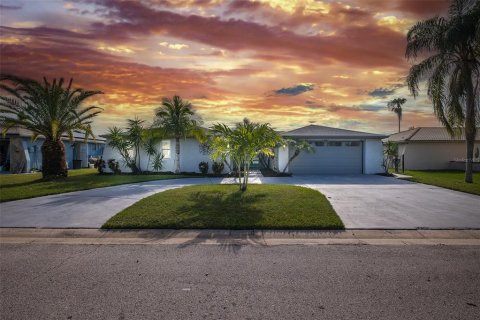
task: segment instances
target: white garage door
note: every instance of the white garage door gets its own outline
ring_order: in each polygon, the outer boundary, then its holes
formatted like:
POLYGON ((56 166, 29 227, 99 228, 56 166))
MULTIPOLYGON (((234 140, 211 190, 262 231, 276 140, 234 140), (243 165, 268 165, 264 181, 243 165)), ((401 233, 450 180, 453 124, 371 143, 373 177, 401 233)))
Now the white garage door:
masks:
POLYGON ((294 174, 362 174, 362 141, 334 141, 322 142, 311 142, 315 150, 315 153, 308 153, 302 152, 298 157, 294 159, 290 166, 290 171, 294 174))

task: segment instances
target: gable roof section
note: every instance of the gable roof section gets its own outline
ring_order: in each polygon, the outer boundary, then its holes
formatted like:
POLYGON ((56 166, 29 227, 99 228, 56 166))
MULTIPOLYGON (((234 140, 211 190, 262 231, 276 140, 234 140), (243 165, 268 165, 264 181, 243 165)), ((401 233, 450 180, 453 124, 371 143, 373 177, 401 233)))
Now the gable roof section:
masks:
MULTIPOLYGON (((441 141, 445 142, 464 141, 465 137, 463 130, 459 136, 451 137, 446 128, 440 127, 420 127, 397 133, 393 134, 388 137, 387 141, 397 142, 420 141, 426 142, 431 141, 441 141)), ((477 130, 476 139, 474 140, 480 140, 480 130, 477 130)))
POLYGON ((387 135, 375 134, 357 131, 336 128, 324 126, 314 125, 309 125, 304 127, 281 133, 281 135, 285 137, 298 138, 328 138, 335 139, 354 138, 359 139, 363 138, 381 139, 387 137, 387 135))

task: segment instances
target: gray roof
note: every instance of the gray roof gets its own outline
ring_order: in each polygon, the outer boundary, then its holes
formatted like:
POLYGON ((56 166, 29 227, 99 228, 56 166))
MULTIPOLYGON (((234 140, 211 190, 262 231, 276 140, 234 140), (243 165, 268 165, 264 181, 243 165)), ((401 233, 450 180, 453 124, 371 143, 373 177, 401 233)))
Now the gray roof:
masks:
MULTIPOLYGON (((7 135, 13 135, 22 137, 26 137, 30 138, 32 136, 32 132, 29 130, 22 128, 17 127, 13 127, 9 129, 8 130, 6 134, 7 135)), ((85 137, 85 136, 84 132, 74 131, 74 141, 84 141, 85 137)), ((96 135, 95 134, 95 139, 92 139, 90 135, 87 141, 92 142, 101 143, 105 143, 105 139, 96 135)), ((64 135, 61 137, 65 140, 69 139, 68 135, 64 135)), ((0 132, 3 132, 3 128, 0 127, 0 132)), ((43 138, 43 136, 39 136, 39 138, 43 138)))
POLYGON ((324 126, 314 125, 310 125, 282 133, 281 135, 286 137, 297 138, 330 138, 334 139, 337 138, 342 139, 347 138, 363 138, 374 138, 381 139, 387 137, 387 135, 375 134, 357 131, 335 128, 324 126))
MULTIPOLYGON (((426 142, 429 141, 465 141, 465 136, 463 131, 458 136, 452 137, 444 127, 420 127, 418 128, 413 128, 409 130, 394 134, 390 135, 387 140, 394 142, 422 141, 426 142)), ((480 140, 480 130, 477 129, 476 140, 480 140)))

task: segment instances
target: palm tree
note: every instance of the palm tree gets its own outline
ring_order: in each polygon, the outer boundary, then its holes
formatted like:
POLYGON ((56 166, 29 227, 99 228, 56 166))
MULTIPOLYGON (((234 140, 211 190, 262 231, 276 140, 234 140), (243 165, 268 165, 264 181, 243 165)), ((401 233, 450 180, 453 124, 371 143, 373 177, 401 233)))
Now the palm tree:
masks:
POLYGON ((273 148, 282 142, 281 137, 272 129, 268 123, 262 124, 252 122, 245 118, 242 122, 237 124, 233 129, 223 124, 216 124, 211 129, 214 135, 212 142, 212 159, 225 158, 229 158, 235 163, 239 180, 239 186, 241 191, 246 191, 247 189, 250 165, 254 158, 262 154, 268 156, 274 156, 273 148), (243 172, 243 181, 242 178, 242 170, 243 172))
POLYGON ((464 129, 466 141, 466 159, 465 182, 473 183, 472 170, 473 150, 479 116, 478 112, 479 108, 480 48, 480 1, 470 0, 456 0, 450 5, 448 17, 436 17, 416 23, 407 33, 406 58, 415 61, 418 55, 424 56, 428 54, 429 56, 419 63, 413 65, 410 69, 407 81, 410 92, 416 97, 419 92, 419 83, 427 78, 427 94, 432 102, 435 114, 452 136, 464 129))
POLYGON ((16 126, 31 130, 33 141, 40 135, 46 138, 41 148, 42 152, 42 174, 44 178, 66 177, 68 173, 65 157, 65 147, 61 136, 67 134, 72 142, 74 131, 79 130, 85 133, 85 140, 90 136, 94 137, 91 128, 92 119, 101 112, 101 108, 93 106, 81 108, 82 103, 89 97, 103 93, 99 91, 90 91, 79 88, 72 89, 73 79, 71 79, 65 88, 62 77, 58 82, 55 78, 51 83, 45 78, 40 82, 30 79, 12 75, 2 74, 0 78, 0 89, 4 90, 8 95, 0 97, 0 121, 3 127, 3 135, 9 128, 16 126))
POLYGON ((136 164, 136 168, 138 172, 142 172, 141 167, 141 159, 140 154, 141 148, 145 143, 145 130, 144 125, 145 121, 136 117, 133 119, 127 119, 128 127, 127 125, 126 134, 132 146, 134 153, 133 159, 136 164))
POLYGON ((292 155, 289 159, 282 172, 285 173, 291 163, 295 158, 299 156, 301 152, 312 153, 316 151, 308 141, 304 140, 296 141, 298 140, 285 139, 285 144, 287 144, 292 147, 294 151, 292 155))
POLYGON ((180 138, 185 138, 198 128, 196 121, 193 118, 194 112, 191 103, 187 101, 183 101, 179 96, 175 95, 172 99, 164 98, 162 102, 162 106, 156 110, 156 124, 162 127, 167 134, 175 138, 175 173, 180 173, 180 138))
POLYGON ((397 98, 388 102, 387 107, 388 107, 390 111, 392 111, 397 114, 398 120, 398 132, 402 131, 401 130, 402 110, 402 106, 407 100, 404 98, 397 98))

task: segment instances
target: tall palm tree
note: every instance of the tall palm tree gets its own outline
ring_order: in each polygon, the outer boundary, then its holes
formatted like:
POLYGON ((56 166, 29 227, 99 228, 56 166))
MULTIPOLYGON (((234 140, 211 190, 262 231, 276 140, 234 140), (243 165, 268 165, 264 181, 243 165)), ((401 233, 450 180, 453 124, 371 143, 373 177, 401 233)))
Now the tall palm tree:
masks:
POLYGON ((193 118, 194 114, 191 103, 187 101, 183 101, 179 96, 175 95, 173 99, 165 98, 163 99, 161 107, 156 110, 156 124, 163 128, 167 134, 174 138, 175 138, 175 173, 180 173, 180 138, 185 138, 199 128, 196 122, 193 118))
POLYGON ((472 167, 474 143, 479 116, 480 40, 480 1, 472 0, 454 0, 450 6, 447 17, 436 17, 416 23, 407 33, 406 58, 415 61, 419 55, 428 57, 411 67, 407 78, 407 82, 410 92, 416 97, 419 92, 419 83, 426 79, 428 88, 427 93, 433 104, 435 114, 452 136, 464 129, 466 141, 466 158, 465 181, 469 183, 473 182, 472 167))
POLYGON ((397 98, 392 100, 387 103, 387 107, 388 107, 390 111, 392 111, 397 114, 398 120, 398 132, 402 131, 401 130, 402 111, 402 106, 407 100, 404 98, 397 98))
POLYGON ((94 106, 81 108, 83 102, 88 98, 103 92, 99 91, 90 91, 79 88, 72 89, 73 80, 72 78, 64 88, 64 79, 54 79, 51 83, 45 78, 40 82, 30 79, 12 75, 2 74, 0 78, 0 89, 6 92, 6 96, 0 96, 0 122, 4 128, 3 135, 13 126, 21 127, 31 131, 33 141, 40 135, 46 138, 41 148, 42 152, 42 174, 44 178, 66 177, 68 173, 65 158, 65 147, 61 136, 67 134, 73 142, 73 132, 77 130, 84 131, 86 140, 90 135, 94 138, 91 128, 92 119, 100 113, 102 109, 94 106))

